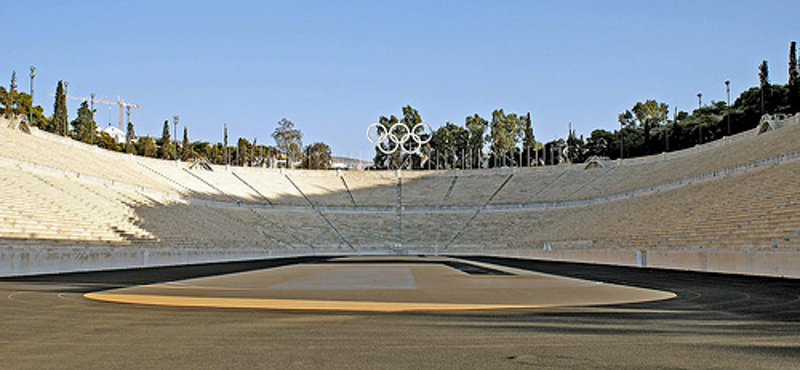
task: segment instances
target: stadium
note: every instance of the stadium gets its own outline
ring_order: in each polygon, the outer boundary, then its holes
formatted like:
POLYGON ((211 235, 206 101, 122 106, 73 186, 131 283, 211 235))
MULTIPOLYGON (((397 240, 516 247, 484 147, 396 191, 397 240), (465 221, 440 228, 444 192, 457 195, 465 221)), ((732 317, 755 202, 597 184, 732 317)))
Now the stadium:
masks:
POLYGON ((12 1, 3 3, 0 103, 0 370, 83 369, 365 369, 632 369, 800 369, 800 65, 797 44, 798 0, 677 2, 671 1, 224 1, 142 1, 123 7, 114 2, 12 1))
POLYGON ((784 368, 796 367, 798 278, 800 274, 800 116, 766 116, 756 129, 686 150, 639 158, 544 167, 425 171, 296 170, 222 166, 155 159, 112 152, 29 127, 17 120, 0 120, 0 174, 3 204, 0 209, 0 281, 3 345, 14 352, 8 368, 83 367, 104 362, 113 367, 229 367, 371 368, 375 365, 404 368, 593 367, 713 367, 784 368), (75 340, 87 343, 76 350, 75 340))
POLYGON ((322 171, 223 166, 154 159, 111 152, 38 130, 26 134, 5 120, 1 140, 4 199, 2 275, 8 276, 289 256, 459 254, 514 257, 800 278, 800 224, 797 187, 800 132, 799 115, 766 118, 756 129, 686 150, 641 158, 544 167, 435 171, 322 171))

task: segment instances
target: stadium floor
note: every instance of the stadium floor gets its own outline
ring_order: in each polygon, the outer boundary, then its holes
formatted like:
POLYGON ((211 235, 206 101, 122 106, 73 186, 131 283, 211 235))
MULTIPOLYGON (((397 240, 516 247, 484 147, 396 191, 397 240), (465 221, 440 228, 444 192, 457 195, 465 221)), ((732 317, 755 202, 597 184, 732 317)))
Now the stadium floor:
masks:
POLYGON ((323 368, 371 369, 380 368, 418 369, 579 368, 622 369, 654 368, 661 369, 707 368, 720 369, 800 369, 800 284, 799 280, 481 257, 464 259, 563 276, 672 292, 678 296, 667 300, 599 306, 495 310, 381 313, 145 306, 92 301, 82 296, 87 293, 296 264, 324 264, 327 258, 290 259, 0 279, 0 369, 101 368, 105 369, 170 368, 186 369, 323 368))
POLYGON ((373 256, 336 258, 320 263, 309 263, 216 276, 123 288, 85 294, 84 297, 107 302, 187 307, 246 308, 373 312, 386 312, 527 309, 562 306, 581 306, 638 302, 675 298, 673 293, 539 273, 478 262, 468 262, 454 258, 415 256, 411 257, 373 256))

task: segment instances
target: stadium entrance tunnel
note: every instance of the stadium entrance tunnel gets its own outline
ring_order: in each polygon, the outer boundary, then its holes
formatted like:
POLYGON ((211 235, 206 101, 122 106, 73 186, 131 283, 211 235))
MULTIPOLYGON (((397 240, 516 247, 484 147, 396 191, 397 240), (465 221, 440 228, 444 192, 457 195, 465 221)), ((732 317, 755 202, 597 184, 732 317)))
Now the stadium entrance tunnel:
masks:
POLYGON ((83 296, 93 300, 121 303, 164 306, 329 311, 380 312, 500 310, 505 309, 532 309, 548 307, 604 305, 662 300, 676 297, 674 293, 551 275, 484 263, 444 257, 417 257, 375 256, 371 257, 345 257, 310 263, 289 265, 260 270, 123 288, 99 292, 88 293, 83 296))

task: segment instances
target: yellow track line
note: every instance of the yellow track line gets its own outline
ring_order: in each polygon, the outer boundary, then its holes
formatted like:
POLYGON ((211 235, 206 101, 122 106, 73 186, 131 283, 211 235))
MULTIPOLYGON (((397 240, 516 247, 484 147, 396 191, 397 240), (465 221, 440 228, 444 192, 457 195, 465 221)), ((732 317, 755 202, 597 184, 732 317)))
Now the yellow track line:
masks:
POLYGON ((242 308, 251 308, 285 310, 353 311, 376 312, 438 311, 445 310, 486 310, 509 309, 525 309, 549 307, 545 305, 508 305, 474 304, 423 303, 403 302, 337 301, 309 300, 271 299, 236 298, 198 297, 101 293, 88 293, 83 296, 88 299, 108 302, 166 306, 187 307, 242 308))

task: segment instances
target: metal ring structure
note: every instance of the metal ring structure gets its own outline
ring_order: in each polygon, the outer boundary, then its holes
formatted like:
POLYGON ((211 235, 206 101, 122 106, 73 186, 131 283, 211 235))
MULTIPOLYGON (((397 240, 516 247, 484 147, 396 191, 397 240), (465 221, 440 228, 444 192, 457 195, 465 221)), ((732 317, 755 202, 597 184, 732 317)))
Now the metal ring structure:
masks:
POLYGON ((389 137, 391 141, 401 144, 406 142, 410 137, 410 131, 406 125, 401 123, 393 124, 389 130, 389 137), (398 133, 400 135, 398 138, 398 133))
POLYGON ((423 144, 418 141, 412 140, 407 140, 407 141, 401 144, 401 148, 403 152, 413 154, 417 154, 417 155, 421 154, 421 149, 423 144))
POLYGON ((367 137, 372 144, 377 144, 382 142, 386 140, 388 133, 387 129, 382 124, 378 123, 374 123, 369 125, 366 132, 367 137))
POLYGON ((373 123, 368 126, 366 133, 368 140, 377 146, 379 151, 387 155, 393 154, 399 149, 404 153, 421 155, 422 146, 430 141, 432 137, 432 131, 429 125, 425 123, 419 123, 409 130, 408 126, 402 123, 396 123, 387 129, 383 124, 377 123, 373 123))
POLYGON ((417 142, 422 145, 427 144, 432 138, 432 130, 430 126, 425 123, 419 123, 412 128, 411 133, 412 138, 417 142), (428 138, 422 139, 420 135, 425 135, 426 133, 428 138), (422 131, 421 134, 417 132, 422 131))
POLYGON ((387 155, 391 155, 392 153, 396 152, 400 145, 399 143, 391 140, 390 140, 379 143, 377 146, 379 150, 383 153, 387 155), (384 147, 384 143, 387 143, 386 147, 384 147))

